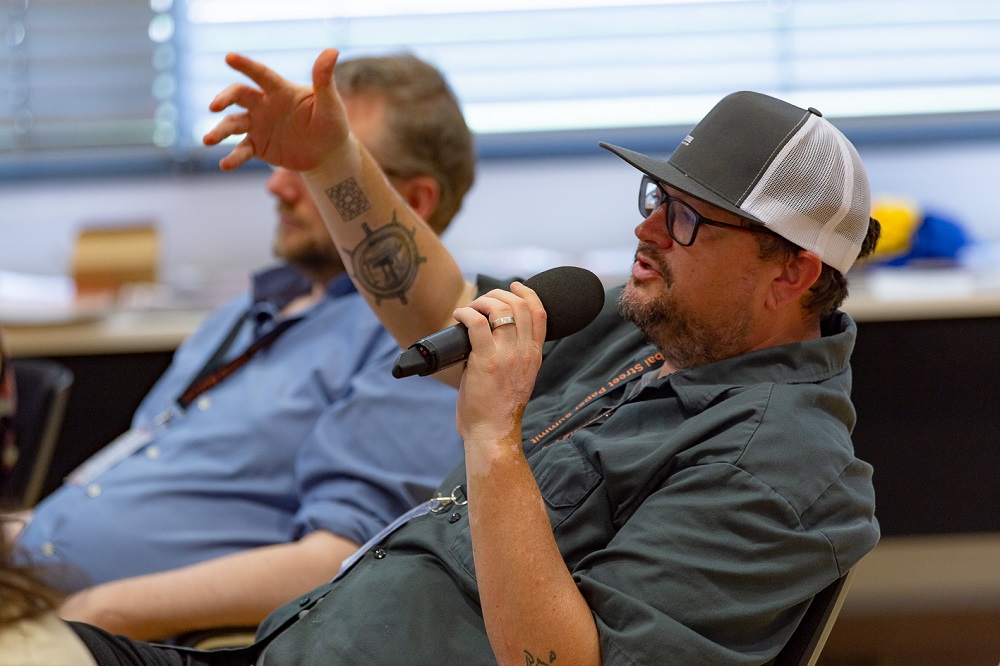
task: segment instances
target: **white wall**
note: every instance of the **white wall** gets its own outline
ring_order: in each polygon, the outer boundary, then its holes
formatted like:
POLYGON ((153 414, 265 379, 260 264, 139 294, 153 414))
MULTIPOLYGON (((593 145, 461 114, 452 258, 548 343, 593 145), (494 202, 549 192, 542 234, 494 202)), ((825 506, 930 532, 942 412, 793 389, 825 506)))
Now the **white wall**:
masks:
MULTIPOLYGON (((267 171, 229 174, 9 183, 0 184, 0 269, 58 275, 68 272, 76 230, 88 224, 117 224, 140 220, 155 220, 161 235, 161 276, 168 282, 241 281, 247 269, 267 263, 274 215, 271 201, 264 188, 267 171)), ((455 224, 444 237, 466 270, 527 275, 538 269, 564 262, 586 265, 603 275, 625 273, 635 242, 631 232, 638 219, 635 202, 638 173, 615 157, 595 147, 593 155, 555 158, 488 160, 481 164, 477 182, 455 224)), ((1000 140, 893 146, 878 145, 860 150, 869 171, 873 194, 905 195, 962 223, 976 239, 1000 242, 1000 208, 996 196, 1000 171, 1000 140)))

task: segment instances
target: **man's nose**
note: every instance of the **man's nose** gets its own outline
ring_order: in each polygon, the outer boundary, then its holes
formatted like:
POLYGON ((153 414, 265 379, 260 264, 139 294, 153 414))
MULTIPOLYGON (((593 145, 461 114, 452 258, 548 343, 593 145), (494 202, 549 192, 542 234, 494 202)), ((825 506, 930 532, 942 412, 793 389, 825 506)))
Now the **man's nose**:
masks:
POLYGON ((661 247, 668 247, 673 244, 673 240, 670 236, 667 230, 666 219, 666 206, 662 205, 657 208, 636 227, 634 232, 636 237, 641 241, 649 242, 661 247))
POLYGON ((280 167, 274 170, 267 182, 267 188, 270 193, 284 201, 289 202, 294 201, 296 192, 293 173, 280 167))

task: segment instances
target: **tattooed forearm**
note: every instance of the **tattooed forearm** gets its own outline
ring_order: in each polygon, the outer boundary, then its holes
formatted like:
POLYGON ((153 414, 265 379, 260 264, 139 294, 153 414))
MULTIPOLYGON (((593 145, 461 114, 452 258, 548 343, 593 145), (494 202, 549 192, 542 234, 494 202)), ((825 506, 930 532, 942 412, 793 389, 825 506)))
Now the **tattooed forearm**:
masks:
POLYGON ((354 178, 349 178, 339 184, 326 189, 326 195, 344 220, 349 221, 359 216, 370 208, 370 203, 357 183, 354 178))
POLYGON ((417 245, 414 239, 416 230, 409 230, 397 221, 394 210, 392 222, 373 231, 367 224, 361 224, 366 236, 353 250, 346 251, 351 259, 351 270, 355 283, 373 296, 377 306, 384 299, 397 298, 406 305, 408 291, 415 281, 419 264, 427 260, 419 256, 417 245))
POLYGON ((556 661, 556 655, 554 651, 550 651, 548 657, 548 661, 543 661, 541 658, 537 658, 530 652, 526 650, 524 652, 526 666, 549 666, 556 661))

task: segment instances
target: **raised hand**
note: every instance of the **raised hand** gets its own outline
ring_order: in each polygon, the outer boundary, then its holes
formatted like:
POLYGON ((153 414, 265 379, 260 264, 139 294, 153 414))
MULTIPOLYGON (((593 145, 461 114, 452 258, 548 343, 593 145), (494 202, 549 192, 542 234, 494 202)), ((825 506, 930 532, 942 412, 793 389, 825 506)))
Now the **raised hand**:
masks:
POLYGON ((318 56, 313 66, 311 87, 293 84, 262 64, 238 54, 231 53, 226 56, 226 63, 255 82, 259 87, 239 83, 230 85, 213 99, 209 106, 210 110, 220 112, 234 104, 246 110, 228 115, 202 138, 206 145, 216 145, 229 136, 247 134, 219 164, 222 170, 234 170, 255 157, 277 166, 281 166, 297 171, 309 171, 346 148, 350 136, 345 112, 332 80, 335 64, 339 54, 335 49, 326 49, 318 56))

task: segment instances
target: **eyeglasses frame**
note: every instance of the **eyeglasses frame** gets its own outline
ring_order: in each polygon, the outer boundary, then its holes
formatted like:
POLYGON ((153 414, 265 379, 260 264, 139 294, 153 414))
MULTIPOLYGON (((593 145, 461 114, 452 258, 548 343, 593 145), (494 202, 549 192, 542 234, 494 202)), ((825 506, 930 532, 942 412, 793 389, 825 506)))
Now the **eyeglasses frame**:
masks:
POLYGON ((750 233, 777 236, 774 232, 758 225, 749 227, 718 221, 704 216, 686 202, 667 193, 663 184, 648 175, 643 175, 640 187, 638 205, 641 214, 645 220, 663 206, 667 208, 665 212, 665 225, 668 233, 672 240, 683 247, 690 247, 695 241, 701 224, 750 233), (695 218, 690 240, 685 243, 676 238, 671 227, 670 221, 669 208, 672 202, 676 202, 694 214, 695 218), (647 187, 650 183, 656 186, 661 194, 661 205, 647 214, 645 203, 647 192, 647 187))

